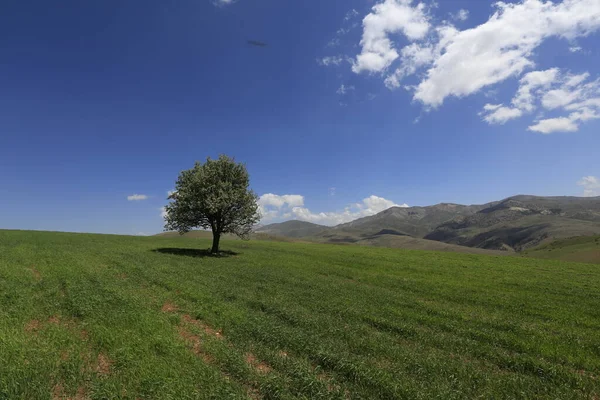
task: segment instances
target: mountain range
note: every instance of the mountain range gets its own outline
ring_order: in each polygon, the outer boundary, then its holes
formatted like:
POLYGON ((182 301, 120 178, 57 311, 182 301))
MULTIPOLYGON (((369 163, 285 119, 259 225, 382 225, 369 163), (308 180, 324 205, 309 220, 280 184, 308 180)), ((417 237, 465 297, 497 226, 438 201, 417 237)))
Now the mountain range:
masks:
POLYGON ((331 227, 296 220, 262 226, 255 232, 290 238, 331 243, 354 243, 390 247, 403 247, 429 249, 435 250, 465 248, 513 252, 519 252, 556 239, 600 234, 600 197, 545 197, 525 195, 520 195, 480 205, 465 205, 446 203, 422 207, 392 207, 372 216, 361 218, 351 222, 331 227))

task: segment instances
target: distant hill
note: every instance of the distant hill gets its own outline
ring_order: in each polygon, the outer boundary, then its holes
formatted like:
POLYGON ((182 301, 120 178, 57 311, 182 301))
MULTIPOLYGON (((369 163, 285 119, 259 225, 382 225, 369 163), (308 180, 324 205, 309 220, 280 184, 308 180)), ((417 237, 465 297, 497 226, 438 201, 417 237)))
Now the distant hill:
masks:
POLYGON ((600 197, 547 197, 519 195, 502 200, 479 205, 464 205, 445 203, 423 207, 393 207, 377 214, 333 227, 328 227, 300 221, 292 221, 264 226, 256 231, 272 235, 291 238, 332 243, 352 243, 405 248, 426 248, 435 246, 430 241, 473 248, 517 252, 559 239, 577 236, 587 236, 600 234, 600 197), (410 241, 406 237, 417 239, 426 239, 426 242, 410 241))
POLYGON ((483 209, 473 215, 456 217, 442 224, 423 238, 472 247, 503 250, 520 251, 556 239, 577 236, 585 236, 600 234, 600 197, 581 198, 577 197, 544 197, 519 195, 511 197, 483 209))
POLYGON ((261 227, 255 230, 255 232, 292 238, 298 238, 314 236, 330 228, 325 226, 307 222, 294 220, 272 224, 261 227))

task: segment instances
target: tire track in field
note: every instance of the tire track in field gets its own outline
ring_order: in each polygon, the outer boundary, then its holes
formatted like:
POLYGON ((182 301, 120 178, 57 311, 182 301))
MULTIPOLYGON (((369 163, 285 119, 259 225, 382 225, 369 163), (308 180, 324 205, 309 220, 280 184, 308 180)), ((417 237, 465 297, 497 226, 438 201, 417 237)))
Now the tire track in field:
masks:
MULTIPOLYGON (((221 342, 226 346, 230 348, 235 349, 234 345, 224 336, 221 330, 215 329, 204 321, 194 318, 188 314, 180 312, 181 311, 177 305, 170 301, 166 301, 161 308, 161 312, 169 314, 174 314, 180 316, 180 321, 176 328, 177 336, 186 343, 190 350, 197 356, 201 358, 203 362, 219 370, 225 380, 230 381, 234 381, 244 389, 249 398, 254 399, 261 399, 265 397, 260 390, 260 384, 258 380, 253 378, 246 382, 242 382, 234 378, 227 372, 227 367, 217 361, 215 358, 204 346, 205 338, 221 342), (199 330, 203 334, 197 335, 193 330, 199 330)), ((246 352, 244 356, 244 360, 254 375, 261 376, 267 376, 274 373, 273 368, 263 360, 258 359, 252 352, 246 352)))
MULTIPOLYGON (((31 320, 24 325, 24 331, 29 335, 42 336, 46 334, 47 330, 53 327, 68 331, 77 341, 85 344, 84 349, 79 352, 78 355, 83 363, 80 371, 87 376, 85 383, 79 386, 74 394, 70 395, 65 387, 65 383, 63 379, 53 374, 51 385, 51 400, 83 400, 91 398, 87 394, 89 390, 88 386, 92 376, 102 379, 106 378, 112 374, 114 361, 105 353, 101 351, 97 353, 92 347, 89 339, 90 335, 76 320, 63 318, 57 315, 52 315, 47 320, 43 321, 36 319, 31 320)), ((59 371, 61 364, 69 362, 73 356, 72 349, 62 349, 56 363, 56 370, 59 371)))

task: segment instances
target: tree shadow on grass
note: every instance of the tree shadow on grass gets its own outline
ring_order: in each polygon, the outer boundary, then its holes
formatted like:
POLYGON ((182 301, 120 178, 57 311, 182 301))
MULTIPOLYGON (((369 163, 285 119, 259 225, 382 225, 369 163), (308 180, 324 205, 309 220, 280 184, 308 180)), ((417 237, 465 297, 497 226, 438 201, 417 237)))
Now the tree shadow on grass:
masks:
POLYGON ((216 258, 222 258, 226 257, 235 256, 239 254, 239 253, 227 250, 223 250, 216 254, 211 253, 209 249, 202 249, 180 248, 158 248, 151 250, 154 252, 173 255, 182 256, 203 258, 207 257, 216 258))

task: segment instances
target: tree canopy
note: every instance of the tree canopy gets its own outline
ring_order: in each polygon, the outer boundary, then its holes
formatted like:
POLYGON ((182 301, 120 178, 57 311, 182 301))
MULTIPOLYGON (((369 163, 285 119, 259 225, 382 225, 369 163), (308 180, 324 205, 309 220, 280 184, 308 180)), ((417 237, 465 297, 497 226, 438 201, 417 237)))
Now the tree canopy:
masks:
POLYGON ((221 234, 230 233, 234 234, 244 239, 248 239, 253 227, 261 219, 258 211, 257 196, 249 187, 249 175, 244 164, 236 163, 234 159, 222 154, 218 159, 214 160, 209 157, 203 165, 197 161, 192 169, 181 171, 175 186, 175 191, 169 195, 170 202, 166 207, 165 230, 174 230, 182 234, 196 228, 211 229, 213 234, 212 253, 218 253, 221 234))

